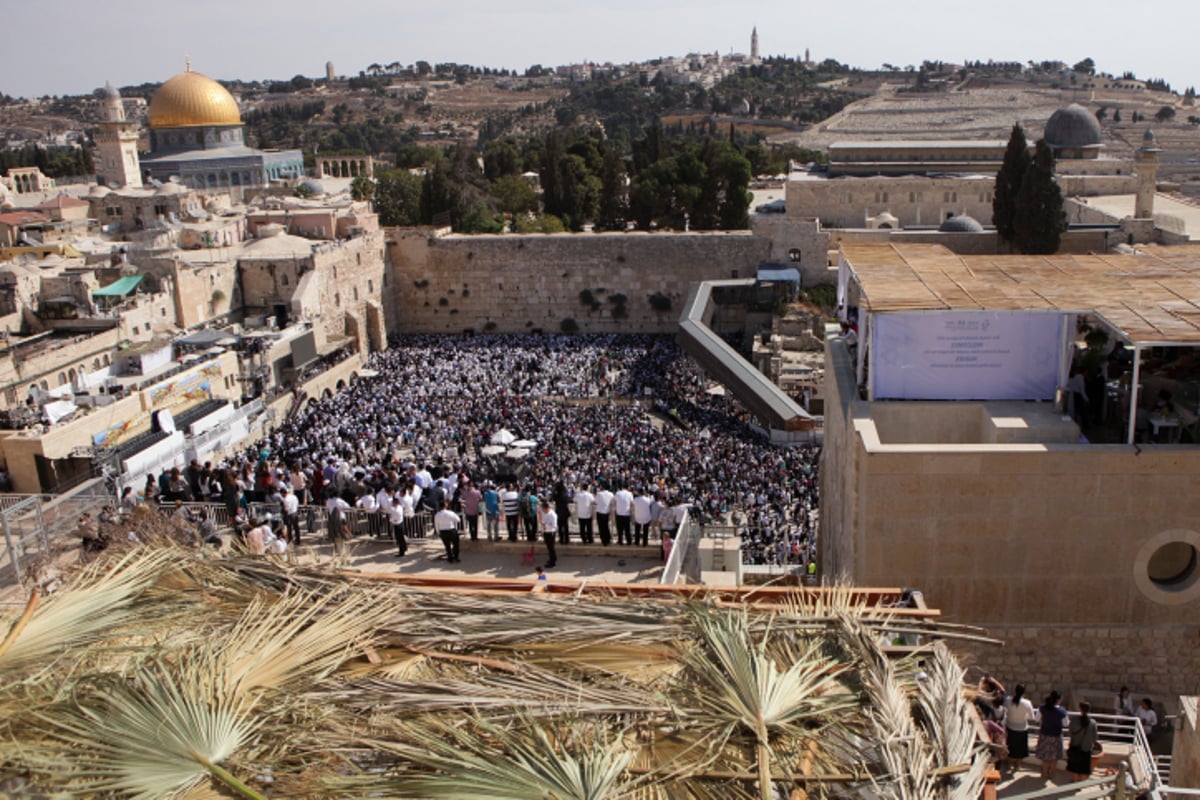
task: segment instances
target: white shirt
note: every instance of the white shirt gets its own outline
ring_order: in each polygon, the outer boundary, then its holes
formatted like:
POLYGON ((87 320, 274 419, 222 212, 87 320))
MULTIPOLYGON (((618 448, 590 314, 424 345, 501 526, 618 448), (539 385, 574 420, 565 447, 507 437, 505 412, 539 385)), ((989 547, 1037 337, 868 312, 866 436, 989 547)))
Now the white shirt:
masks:
POLYGON ((609 514, 614 498, 613 493, 605 488, 595 494, 595 512, 598 514, 609 514))
POLYGON ((647 495, 641 495, 633 500, 633 514, 634 522, 640 525, 645 525, 650 523, 653 519, 652 510, 652 499, 647 495))
POLYGON ((434 516, 434 521, 435 529, 440 532, 447 531, 452 531, 456 529, 460 521, 460 517, 449 509, 444 509, 437 512, 434 516))
POLYGON ((557 531, 557 515, 552 507, 539 513, 543 531, 548 532, 557 531))
POLYGON ((617 515, 622 516, 629 516, 632 505, 634 499, 632 493, 626 489, 621 489, 614 494, 614 510, 617 515))
POLYGON ((1019 732, 1028 730, 1029 721, 1037 719, 1037 714, 1030 701, 1023 697, 1015 703, 1010 696, 1005 702, 1005 710, 1006 714, 1005 723, 1007 729, 1019 732))
POLYGON ((574 495, 575 517, 582 519, 592 518, 595 505, 595 497, 589 492, 585 490, 580 490, 574 495))
POLYGON ((411 494, 404 494, 399 496, 399 502, 398 504, 403 514, 403 518, 411 518, 415 516, 415 503, 411 494))
POLYGON ((373 494, 368 493, 361 496, 356 503, 356 507, 365 511, 372 512, 377 509, 377 505, 375 497, 373 494))
POLYGON ((1152 709, 1147 709, 1140 705, 1135 712, 1136 717, 1142 722, 1143 727, 1147 734, 1158 724, 1157 713, 1152 709))
POLYGON ((282 499, 282 509, 283 513, 288 515, 297 514, 299 506, 299 501, 297 497, 294 493, 290 493, 282 499))
POLYGON ((378 510, 386 514, 391 512, 393 504, 391 497, 385 489, 381 489, 376 496, 376 506, 378 510))

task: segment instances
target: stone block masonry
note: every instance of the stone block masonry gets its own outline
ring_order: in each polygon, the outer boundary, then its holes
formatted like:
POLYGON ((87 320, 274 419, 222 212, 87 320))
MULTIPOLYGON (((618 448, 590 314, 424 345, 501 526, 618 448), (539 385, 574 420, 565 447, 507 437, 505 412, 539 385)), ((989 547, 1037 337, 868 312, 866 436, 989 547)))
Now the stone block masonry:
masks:
POLYGON ((515 332, 560 332, 565 320, 572 320, 580 332, 620 332, 673 333, 690 284, 704 280, 754 276, 758 265, 769 258, 770 241, 747 232, 711 233, 638 233, 436 236, 431 229, 398 229, 389 233, 389 279, 384 300, 392 305, 391 330, 404 333, 515 332), (653 294, 670 298, 669 308, 660 298, 651 304, 653 294))
POLYGON ((1010 692, 1018 682, 1026 685, 1028 697, 1036 706, 1052 688, 1061 691, 1073 710, 1082 699, 1102 705, 1095 710, 1107 713, 1119 686, 1128 685, 1135 700, 1148 696, 1175 714, 1179 696, 1195 694, 1200 687, 1200 627, 1193 625, 1139 626, 1112 626, 1032 625, 1028 626, 989 626, 985 633, 1004 642, 1003 646, 955 643, 952 648, 969 665, 995 676, 1010 692))

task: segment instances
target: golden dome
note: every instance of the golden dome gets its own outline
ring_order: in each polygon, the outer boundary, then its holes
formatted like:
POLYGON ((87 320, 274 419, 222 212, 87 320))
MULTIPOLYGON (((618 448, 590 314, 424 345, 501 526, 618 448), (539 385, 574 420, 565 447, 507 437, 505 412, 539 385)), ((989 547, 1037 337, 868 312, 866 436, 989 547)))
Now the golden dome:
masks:
POLYGON ((166 82, 155 92, 148 110, 150 127, 155 129, 193 126, 236 125, 242 124, 238 107, 232 95, 216 81, 206 76, 189 70, 175 76, 166 82))

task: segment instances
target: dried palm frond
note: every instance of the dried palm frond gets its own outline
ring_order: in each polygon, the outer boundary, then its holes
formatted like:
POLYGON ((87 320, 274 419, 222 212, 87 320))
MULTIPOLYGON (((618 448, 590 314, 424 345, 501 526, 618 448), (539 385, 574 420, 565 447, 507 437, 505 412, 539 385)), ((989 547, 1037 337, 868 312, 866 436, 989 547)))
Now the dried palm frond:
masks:
POLYGON ((615 734, 594 722, 569 718, 556 721, 517 718, 512 725, 502 726, 476 716, 456 726, 434 719, 425 723, 423 739, 429 746, 397 748, 416 769, 397 778, 393 787, 403 795, 462 800, 623 800, 643 796, 652 783, 651 779, 630 777, 625 770, 633 756, 619 731, 615 734))
MULTIPOLYGON (((112 640, 139 629, 144 631, 147 620, 163 610, 150 603, 133 603, 170 565, 170 555, 161 551, 138 549, 126 554, 118 560, 99 562, 84 570, 71 585, 42 601, 0 657, 0 685, 10 684, 49 668, 67 653, 77 654, 94 643, 112 640)), ((0 620, 0 630, 9 627, 0 620)))
POLYGON ((988 750, 978 738, 972 719, 974 712, 966 697, 965 672, 942 642, 937 642, 926 666, 924 678, 917 682, 917 695, 928 738, 938 767, 947 768, 969 764, 969 769, 948 782, 944 796, 949 800, 972 800, 981 796, 986 772, 989 767, 988 750))
POLYGON ((110 680, 73 704, 43 718, 72 755, 66 781, 79 793, 116 791, 135 800, 155 800, 173 797, 210 778, 247 799, 262 800, 262 796, 220 766, 251 741, 262 721, 249 711, 245 702, 206 677, 213 666, 211 660, 196 660, 180 670, 163 666, 141 670, 125 680, 110 680))
POLYGON ((748 734, 754 746, 762 798, 771 798, 771 741, 785 735, 796 741, 815 736, 839 714, 857 708, 857 698, 846 691, 839 678, 848 666, 828 661, 814 647, 786 666, 778 664, 762 641, 754 641, 750 634, 747 612, 695 608, 693 617, 702 645, 683 657, 687 669, 686 696, 698 725, 725 728, 725 735, 748 734))

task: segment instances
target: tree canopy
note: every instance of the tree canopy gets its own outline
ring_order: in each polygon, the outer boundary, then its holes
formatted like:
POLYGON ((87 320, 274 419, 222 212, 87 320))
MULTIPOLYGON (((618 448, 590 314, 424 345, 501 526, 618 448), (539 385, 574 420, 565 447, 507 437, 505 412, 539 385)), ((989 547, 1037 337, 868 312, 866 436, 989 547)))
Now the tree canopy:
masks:
POLYGON ((1016 210, 1013 221, 1013 243, 1020 252, 1030 254, 1052 254, 1058 251, 1062 232, 1068 228, 1061 190, 1054 179, 1054 154, 1045 140, 1038 140, 1033 160, 1024 176, 1016 200, 1016 210))
POLYGON ((1014 235, 1014 220, 1016 212, 1017 195, 1021 187, 1022 182, 1031 162, 1027 140, 1022 127, 1018 122, 1012 129, 1001 168, 997 174, 993 194, 993 213, 992 222, 1002 240, 1012 243, 1014 235))

